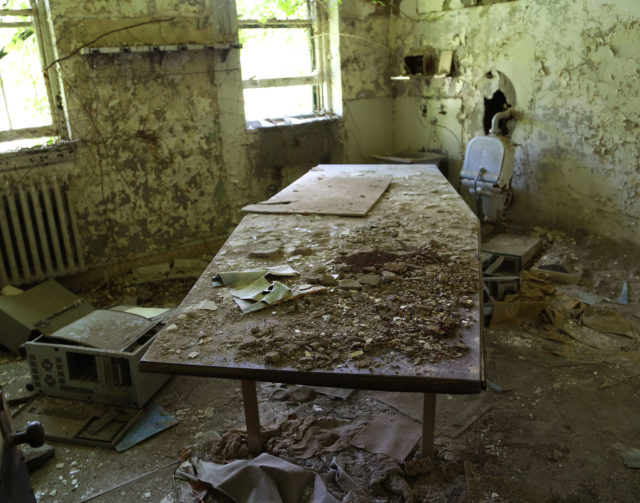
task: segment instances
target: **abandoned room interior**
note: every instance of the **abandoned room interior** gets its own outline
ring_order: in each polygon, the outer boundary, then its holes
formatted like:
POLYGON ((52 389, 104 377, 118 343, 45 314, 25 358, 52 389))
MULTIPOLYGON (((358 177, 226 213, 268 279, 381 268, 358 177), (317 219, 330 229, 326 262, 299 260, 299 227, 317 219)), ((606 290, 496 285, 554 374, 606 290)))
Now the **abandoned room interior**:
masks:
POLYGON ((637 502, 640 479, 640 310, 640 204, 639 1, 613 0, 2 0, 0 7, 0 333, 0 502, 345 502, 637 502))

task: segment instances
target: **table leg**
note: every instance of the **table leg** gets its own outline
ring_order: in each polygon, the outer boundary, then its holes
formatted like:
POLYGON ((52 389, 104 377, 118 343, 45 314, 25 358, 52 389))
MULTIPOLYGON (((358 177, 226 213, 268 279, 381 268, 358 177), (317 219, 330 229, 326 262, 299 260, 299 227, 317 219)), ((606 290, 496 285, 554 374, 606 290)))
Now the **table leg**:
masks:
POLYGON ((255 381, 249 380, 241 380, 247 435, 247 442, 250 453, 254 455, 260 454, 262 450, 262 441, 260 427, 259 413, 255 381))
POLYGON ((423 425, 422 448, 422 457, 433 457, 434 447, 435 420, 436 404, 436 393, 424 393, 423 400, 423 425))

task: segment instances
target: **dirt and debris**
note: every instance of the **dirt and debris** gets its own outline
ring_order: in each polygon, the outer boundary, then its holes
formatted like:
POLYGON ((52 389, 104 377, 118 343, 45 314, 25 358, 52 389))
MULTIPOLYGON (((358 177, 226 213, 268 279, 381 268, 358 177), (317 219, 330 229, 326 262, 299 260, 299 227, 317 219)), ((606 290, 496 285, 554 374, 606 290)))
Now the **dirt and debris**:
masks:
MULTIPOLYGON (((454 359, 464 354, 468 347, 457 337, 460 326, 465 323, 464 311, 474 306, 474 293, 477 289, 477 264, 471 260, 465 260, 443 250, 439 243, 432 241, 426 247, 394 253, 376 249, 337 257, 328 266, 326 275, 337 281, 337 288, 326 293, 332 302, 303 299, 286 308, 287 316, 278 320, 278 331, 253 325, 250 330, 253 335, 243 337, 237 352, 237 361, 263 359, 264 363, 284 366, 293 364, 304 370, 336 367, 364 356, 371 357, 354 363, 357 368, 376 366, 376 359, 394 352, 404 355, 417 365, 426 361, 436 363, 444 359, 454 359), (284 337, 281 332, 292 332, 295 337, 284 337), (389 280, 389 273, 393 275, 393 285, 389 280)), ((304 281, 322 282, 322 278, 305 275, 304 281)))
MULTIPOLYGON (((399 494, 386 488, 392 481, 382 482, 373 472, 401 477, 395 467, 403 468, 413 502, 441 503, 477 501, 603 501, 636 502, 638 471, 625 465, 625 453, 640 446, 637 424, 639 383, 637 335, 632 338, 600 333, 568 320, 563 329, 590 345, 561 334, 562 342, 544 338, 549 332, 537 322, 485 331, 487 377, 490 391, 476 396, 439 395, 436 416, 436 454, 431 464, 420 460, 419 446, 404 463, 382 464, 383 457, 347 445, 342 451, 304 459, 298 454, 299 448, 283 448, 276 454, 292 462, 318 471, 335 497, 349 494, 337 483, 336 473, 344 473, 370 491, 359 501, 405 501, 398 478, 392 484, 399 494), (375 488, 366 486, 372 480, 377 481, 375 488)), ((123 453, 55 442, 56 456, 31 476, 40 502, 78 501, 129 481, 134 481, 95 500, 104 503, 139 501, 183 503, 172 476, 175 466, 154 471, 179 459, 179 455, 213 458, 215 441, 244 426, 241 395, 237 381, 177 376, 153 399, 181 420, 178 426, 123 453)), ((610 300, 618 297, 623 279, 629 281, 629 304, 607 306, 628 318, 637 328, 640 278, 636 252, 597 238, 554 233, 554 246, 561 245, 585 271, 577 287, 610 300)), ((400 413, 378 400, 369 392, 351 391, 339 399, 319 393, 309 401, 288 400, 295 386, 265 383, 257 389, 263 431, 285 422, 327 418, 349 425, 366 416, 400 413), (271 397, 275 389, 285 398, 281 402, 271 397)), ((164 287, 155 292, 168 306, 179 303, 192 285, 177 282, 156 283, 164 287)), ((249 456, 242 433, 237 433, 235 448, 230 445, 224 459, 230 460, 249 456)), ((1 353, 0 365, 16 361, 14 355, 1 353)), ((120 289, 100 292, 116 299, 120 289)), ((258 326, 253 334, 249 328, 245 335, 257 338, 258 326)), ((356 501, 358 485, 348 501, 356 501)))
POLYGON ((414 173, 404 177, 398 176, 391 188, 399 197, 382 198, 365 218, 332 217, 328 219, 312 215, 272 215, 248 214, 241 221, 187 297, 175 318, 168 321, 178 327, 173 333, 162 332, 147 354, 148 362, 182 363, 185 355, 197 349, 201 355, 196 363, 224 367, 305 371, 330 370, 335 374, 354 374, 359 379, 367 374, 447 377, 478 374, 480 303, 479 295, 480 271, 477 222, 449 185, 438 179, 426 183, 414 173), (231 297, 233 293, 225 288, 211 288, 209 280, 224 271, 242 272, 285 265, 300 273, 281 281, 291 292, 310 291, 309 286, 324 290, 301 298, 281 298, 268 308, 242 315, 231 297), (283 242, 281 258, 254 257, 255 243, 283 242), (205 312, 195 307, 205 299, 213 300, 219 308, 214 312, 205 312), (208 344, 198 344, 205 333, 214 339, 208 344), (425 185, 418 192, 415 183, 425 185), (247 336, 256 338, 249 343, 247 336))

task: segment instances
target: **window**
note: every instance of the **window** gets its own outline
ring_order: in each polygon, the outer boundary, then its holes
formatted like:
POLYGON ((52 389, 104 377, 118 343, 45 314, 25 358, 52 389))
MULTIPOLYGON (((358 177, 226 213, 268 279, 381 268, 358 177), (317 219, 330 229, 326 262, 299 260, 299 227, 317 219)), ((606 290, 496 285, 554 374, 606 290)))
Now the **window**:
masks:
POLYGON ((0 152, 49 143, 55 139, 58 133, 54 123, 54 113, 51 106, 52 96, 49 88, 46 84, 43 71, 43 58, 44 48, 39 24, 36 14, 36 2, 28 0, 9 0, 0 2, 0 152))
POLYGON ((263 119, 273 123, 291 122, 283 119, 295 117, 302 118, 328 114, 331 108, 328 56, 327 2, 323 0, 236 0, 239 23, 239 38, 242 48, 240 57, 244 92, 245 115, 249 125, 259 125, 263 119))

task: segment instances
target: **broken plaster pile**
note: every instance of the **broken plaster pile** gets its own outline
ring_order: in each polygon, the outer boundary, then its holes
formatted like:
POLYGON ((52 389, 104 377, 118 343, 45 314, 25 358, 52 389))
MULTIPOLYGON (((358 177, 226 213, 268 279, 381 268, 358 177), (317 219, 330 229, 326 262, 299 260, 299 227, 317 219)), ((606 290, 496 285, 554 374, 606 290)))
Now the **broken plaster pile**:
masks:
POLYGON ((454 340, 459 327, 467 322, 457 316, 459 310, 474 307, 472 298, 476 284, 472 264, 460 264, 460 257, 444 254, 436 240, 423 248, 403 250, 392 253, 371 248, 354 254, 337 257, 332 265, 318 267, 301 279, 307 283, 317 283, 332 288, 326 295, 330 296, 329 301, 316 302, 313 297, 287 308, 286 331, 292 331, 296 336, 289 338, 254 324, 250 329, 250 333, 240 342, 238 358, 254 360, 263 354, 265 363, 282 365, 295 364, 302 369, 327 368, 344 365, 347 359, 356 360, 355 366, 359 368, 373 367, 389 353, 405 355, 417 366, 427 360, 432 363, 462 355, 468 349, 463 342, 454 340), (374 328, 375 335, 365 337, 369 332, 368 328, 374 328))
MULTIPOLYGON (((404 177, 401 168, 384 168, 395 173, 388 197, 382 198, 364 218, 334 216, 286 214, 267 215, 250 213, 244 218, 185 299, 171 323, 172 333, 163 333, 147 355, 149 361, 175 362, 187 355, 195 363, 211 366, 238 368, 274 367, 299 370, 332 369, 339 374, 347 372, 422 375, 439 372, 433 367, 444 361, 471 358, 477 349, 479 314, 479 276, 477 221, 437 170, 408 168, 404 177), (234 271, 270 270, 287 265, 299 274, 281 281, 293 293, 278 298, 282 303, 243 316, 237 306, 238 291, 211 287, 211 280, 234 271), (213 301, 217 308, 213 311, 199 308, 203 301, 213 301)), ((249 300, 264 293, 251 287, 249 300)))
MULTIPOLYGON (((247 315, 241 314, 228 290, 200 289, 200 296, 209 301, 215 296, 216 310, 201 309, 201 299, 171 322, 172 340, 163 344, 162 354, 186 352, 195 357, 206 358, 214 349, 238 363, 262 364, 306 370, 351 367, 374 370, 400 358, 418 374, 426 371, 422 366, 460 357, 466 353, 467 347, 461 338, 474 324, 473 312, 477 307, 478 262, 467 252, 454 253, 443 235, 422 243, 406 243, 404 234, 398 231, 405 223, 376 217, 366 224, 353 227, 337 250, 320 251, 314 240, 307 237, 308 246, 291 246, 290 254, 283 251, 282 244, 274 241, 253 243, 251 250, 262 246, 272 249, 270 260, 292 263, 300 274, 282 281, 294 292, 323 291, 247 315), (214 319, 225 319, 225 330, 217 335, 210 330, 214 319)), ((232 257, 225 258, 231 269, 236 263, 232 257)), ((246 264, 246 247, 241 253, 246 264)), ((306 224, 313 229, 313 219, 306 224)))

